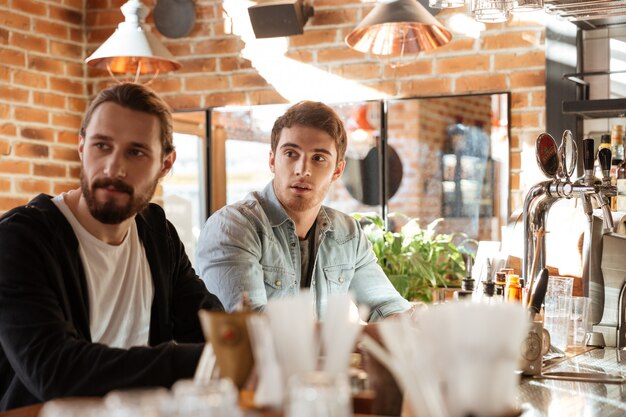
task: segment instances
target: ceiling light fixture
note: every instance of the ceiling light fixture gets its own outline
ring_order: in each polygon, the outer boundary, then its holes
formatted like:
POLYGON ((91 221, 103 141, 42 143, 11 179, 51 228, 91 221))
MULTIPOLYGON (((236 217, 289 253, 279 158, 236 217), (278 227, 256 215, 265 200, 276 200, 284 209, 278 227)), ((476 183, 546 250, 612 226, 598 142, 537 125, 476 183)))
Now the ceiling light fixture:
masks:
POLYGON ((305 1, 301 0, 279 0, 264 4, 260 4, 247 8, 256 39, 265 38, 289 36, 303 34, 303 28, 309 18, 314 15, 314 8, 305 1))
MULTIPOLYGON (((544 0, 468 0, 471 11, 476 21, 488 23, 504 22, 508 20, 511 13, 532 11, 541 10, 544 6, 544 0)), ((429 0, 429 6, 433 8, 451 8, 463 6, 465 2, 464 0, 429 0)))
POLYGON ((348 46, 360 52, 384 56, 401 56, 407 54, 433 50, 449 42, 452 37, 451 33, 431 14, 416 0, 395 0, 378 4, 345 39, 348 46))
POLYGON ((84 61, 89 65, 96 68, 107 69, 112 78, 120 82, 115 74, 134 74, 134 83, 141 75, 154 74, 151 82, 159 73, 176 70, 181 67, 164 45, 145 26, 145 18, 149 12, 148 8, 138 0, 129 0, 120 8, 125 17, 125 21, 120 23, 114 33, 89 57, 84 61))

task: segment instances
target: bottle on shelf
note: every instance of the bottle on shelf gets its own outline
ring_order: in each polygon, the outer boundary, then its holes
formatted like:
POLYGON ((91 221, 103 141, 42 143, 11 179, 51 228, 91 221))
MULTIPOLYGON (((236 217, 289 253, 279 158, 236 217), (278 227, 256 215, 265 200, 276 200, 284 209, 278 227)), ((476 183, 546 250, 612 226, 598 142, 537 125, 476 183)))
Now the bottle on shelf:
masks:
POLYGON ((522 289, 519 275, 515 274, 509 274, 506 287, 506 295, 505 297, 507 302, 517 302, 522 303, 522 289))

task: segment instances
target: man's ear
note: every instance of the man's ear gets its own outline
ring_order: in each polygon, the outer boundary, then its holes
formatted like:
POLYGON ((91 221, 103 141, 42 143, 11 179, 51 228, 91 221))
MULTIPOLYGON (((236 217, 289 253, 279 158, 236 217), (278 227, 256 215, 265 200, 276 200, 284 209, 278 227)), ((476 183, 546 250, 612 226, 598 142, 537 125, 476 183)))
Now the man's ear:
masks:
POLYGON ((271 150, 269 153, 269 167, 272 173, 275 173, 275 156, 271 150))
POLYGON ((345 159, 344 159, 337 164, 337 166, 333 172, 332 181, 335 181, 340 178, 345 168, 345 159))
POLYGON ((161 171, 158 178, 162 178, 169 173, 176 159, 177 155, 175 150, 174 149, 171 153, 166 156, 162 163, 162 166, 161 171))
POLYGON ((81 135, 79 135, 79 142, 78 149, 79 157, 81 161, 83 160, 83 156, 85 141, 84 137, 81 135))

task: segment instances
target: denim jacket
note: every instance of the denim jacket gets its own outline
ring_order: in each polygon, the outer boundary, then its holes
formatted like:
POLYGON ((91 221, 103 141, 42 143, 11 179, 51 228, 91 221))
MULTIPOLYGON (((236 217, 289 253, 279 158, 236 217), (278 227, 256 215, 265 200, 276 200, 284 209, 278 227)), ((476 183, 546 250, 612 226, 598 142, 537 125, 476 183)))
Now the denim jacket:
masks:
MULTIPOLYGON (((254 310, 262 310, 269 299, 296 295, 300 290, 300 250, 294 222, 290 219, 277 198, 271 181, 263 191, 250 193, 243 201, 222 208, 208 219, 199 238, 196 257, 199 273, 210 291, 218 296, 227 311, 235 310, 244 290, 248 293, 254 310)), ((333 209, 322 206, 316 221, 316 231, 318 244, 311 281, 311 288, 318 318, 323 317, 329 294, 344 294, 350 291, 357 304, 370 306, 370 321, 374 321, 409 308, 409 303, 398 294, 378 264, 370 244, 357 221, 351 217, 333 209)))

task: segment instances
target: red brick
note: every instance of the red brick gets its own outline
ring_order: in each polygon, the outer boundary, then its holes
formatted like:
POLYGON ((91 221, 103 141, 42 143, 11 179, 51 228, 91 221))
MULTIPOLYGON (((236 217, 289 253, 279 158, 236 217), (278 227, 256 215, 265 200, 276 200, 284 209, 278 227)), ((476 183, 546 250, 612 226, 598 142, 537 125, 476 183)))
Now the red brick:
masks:
POLYGON ((536 71, 518 72, 511 74, 510 79, 510 88, 513 89, 527 87, 538 87, 545 86, 545 70, 538 70, 536 71))
POLYGON ((520 175, 518 174, 511 174, 510 177, 510 182, 509 187, 510 189, 519 190, 520 188, 520 175))
POLYGON ((311 25, 316 26, 331 25, 352 24, 356 21, 357 15, 356 9, 332 9, 330 10, 324 10, 316 11, 312 19, 311 25))
POLYGON ((82 29, 83 28, 76 28, 70 27, 69 30, 70 34, 69 39, 74 42, 79 43, 85 42, 84 41, 84 33, 82 29))
POLYGON ((182 57, 180 58, 192 56, 191 47, 191 43, 183 43, 178 42, 174 43, 170 43, 166 45, 167 49, 176 57, 182 57))
POLYGON ((379 63, 371 63, 348 64, 341 66, 339 73, 342 76, 351 79, 370 79, 379 78, 381 74, 381 67, 379 63))
POLYGON ((451 83, 449 79, 439 78, 434 79, 413 80, 405 82, 401 87, 400 92, 401 96, 406 97, 418 95, 424 96, 425 95, 431 95, 447 93, 451 92, 451 83))
POLYGON ((217 39, 210 39, 195 46, 195 55, 212 54, 218 54, 222 55, 238 53, 243 49, 244 44, 239 38, 233 37, 217 39))
POLYGON ((14 13, 9 11, 3 10, 0 14, 0 27, 7 28, 12 28, 24 30, 30 30, 30 18, 26 16, 19 14, 14 13))
POLYGON ((205 97, 205 103, 206 107, 213 107, 231 105, 247 105, 246 96, 244 92, 230 92, 228 93, 216 93, 210 94, 205 97))
MULTIPOLYGON (((0 125, 0 135, 11 136, 15 136, 16 134, 16 128, 14 124, 10 123, 5 123, 0 125)), ((0 172, 2 172, 1 169, 0 172)))
POLYGON ((43 53, 47 53, 47 40, 44 38, 35 36, 27 35, 15 32, 11 32, 10 37, 10 44, 17 47, 30 51, 33 51, 43 53))
POLYGON ((309 50, 291 50, 291 51, 286 52, 285 57, 301 62, 306 63, 313 63, 314 61, 314 55, 313 51, 309 50))
POLYGON ((59 132, 58 133, 58 142, 60 143, 75 144, 77 145, 79 141, 79 136, 78 131, 61 131, 59 132))
POLYGON ((6 119, 10 118, 10 113, 11 107, 8 105, 4 104, 0 104, 0 119, 6 119))
POLYGON ((28 202, 29 198, 15 197, 7 197, 4 196, 0 197, 0 211, 7 211, 18 206, 24 205, 28 202))
POLYGON ((33 194, 44 193, 49 194, 51 189, 49 181, 27 179, 23 180, 16 180, 16 188, 19 193, 24 193, 33 194))
POLYGON ((248 93, 249 99, 249 104, 252 105, 267 104, 286 103, 289 101, 281 95, 275 90, 257 90, 255 91, 251 91, 248 93))
POLYGON ((6 45, 9 43, 9 39, 12 33, 5 29, 1 28, 0 29, 0 45, 6 45))
POLYGON ((437 60, 437 66, 436 73, 462 73, 468 71, 479 71, 484 72, 489 69, 490 61, 490 57, 485 55, 475 55, 469 56, 448 58, 444 58, 437 60))
POLYGON ((536 107, 545 106, 545 91, 533 91, 531 94, 531 106, 536 107))
POLYGON ((29 14, 42 16, 46 14, 46 5, 32 0, 20 0, 18 1, 13 1, 11 6, 15 9, 29 14))
POLYGON ((58 20, 68 23, 76 25, 81 25, 83 21, 83 15, 80 11, 76 10, 72 10, 67 8, 59 7, 53 5, 49 5, 49 16, 51 19, 58 20))
POLYGON ((222 76, 208 75, 210 76, 190 77, 185 78, 185 91, 201 91, 220 90, 224 90, 229 88, 229 82, 228 77, 222 76))
POLYGON ((87 105, 87 101, 85 99, 81 99, 70 97, 68 97, 67 99, 68 107, 67 105, 68 110, 83 113, 86 109, 87 105))
POLYGON ((268 82, 261 75, 253 73, 254 74, 235 74, 231 76, 233 88, 246 87, 263 87, 268 85, 268 82))
POLYGON ((504 49, 526 47, 535 47, 540 46, 541 42, 540 38, 538 36, 537 32, 525 31, 501 31, 496 34, 485 36, 481 39, 481 50, 498 49, 504 49))
POLYGON ((166 93, 177 92, 181 93, 182 89, 182 83, 180 78, 164 78, 168 76, 160 76, 151 83, 150 87, 160 94, 166 93))
MULTIPOLYGON (((109 0, 86 0, 86 4, 85 9, 87 10, 91 10, 104 9, 109 7, 109 0)), ((96 12, 92 12, 90 13, 94 13, 96 12)))
POLYGON ((28 68, 43 72, 45 72, 60 75, 64 74, 65 67, 63 62, 57 59, 49 58, 46 57, 29 55, 28 64, 28 68))
POLYGON ((30 163, 26 161, 19 161, 3 159, 0 159, 0 171, 4 174, 30 174, 30 163))
POLYGON ((62 164, 48 163, 34 163, 33 166, 33 176, 56 177, 66 177, 66 166, 62 164))
POLYGON ((29 143, 18 143, 14 145, 14 155, 19 157, 34 158, 47 158, 49 155, 49 147, 46 145, 41 145, 29 143))
POLYGON ((78 81, 74 81, 62 78, 58 78, 50 77, 50 85, 51 89, 60 92, 70 94, 80 95, 84 94, 84 84, 78 81))
POLYGON ((102 43, 111 36, 115 29, 114 27, 110 28, 98 29, 93 28, 87 24, 86 33, 86 39, 88 43, 93 45, 92 49, 88 50, 87 56, 91 54, 102 43))
POLYGON ((64 114, 52 114, 52 124, 55 126, 61 126, 70 128, 79 129, 82 121, 82 117, 80 116, 64 114))
POLYGON ((50 48, 51 54, 63 56, 65 58, 70 59, 74 59, 82 61, 83 49, 81 45, 72 44, 63 42, 51 41, 50 44, 50 48))
POLYGON ((51 156, 53 160, 58 161, 76 161, 76 162, 80 161, 77 149, 57 146, 52 148, 52 154, 51 156))
POLYGON ((196 18, 198 20, 209 20, 215 18, 216 14, 215 7, 213 4, 195 4, 196 18))
POLYGON ((47 78, 45 75, 29 71, 19 71, 14 74, 14 83, 20 85, 28 87, 43 89, 47 88, 47 78))
POLYGON ((518 93, 515 92, 511 93, 511 108, 523 108, 528 107, 529 99, 529 93, 527 92, 522 92, 518 93))
POLYGON ((6 140, 0 140, 0 155, 2 155, 6 156, 10 154, 11 148, 10 142, 6 140))
POLYGON ((67 39, 68 37, 68 28, 65 24, 56 23, 45 20, 35 19, 35 32, 41 34, 49 35, 56 38, 67 39))
MULTIPOLYGON (((228 72, 240 70, 251 69, 252 67, 251 62, 247 59, 239 57, 220 57, 219 62, 220 70, 223 72, 228 72)), ((211 71, 215 70, 214 66, 211 71)))
POLYGON ((540 122, 540 112, 531 111, 530 112, 512 113, 511 118, 511 125, 513 126, 534 127, 538 127, 540 122))
POLYGON ((5 100, 24 102, 28 101, 28 91, 20 88, 8 87, 0 85, 0 96, 5 100))
POLYGON ((5 81, 10 81, 11 73, 15 72, 14 71, 14 70, 4 67, 0 67, 0 80, 5 81))
POLYGON ((66 62, 65 65, 65 74, 70 76, 71 77, 76 77, 81 78, 85 76, 85 67, 83 63, 66 62))
POLYGON ((4 48, 0 49, 0 61, 3 65, 7 65, 25 67, 25 54, 21 51, 4 48))
POLYGON ((33 122, 38 123, 48 123, 48 118, 49 112, 45 110, 31 108, 29 107, 16 107, 14 110, 15 119, 19 121, 33 122))
POLYGON ((75 10, 84 10, 84 0, 63 0, 63 5, 75 10))
POLYGON ((206 106, 201 105, 201 97, 197 95, 192 95, 188 94, 180 95, 168 96, 163 97, 173 110, 182 110, 199 109, 206 106))
POLYGON ((453 38, 450 42, 430 52, 428 55, 433 54, 441 55, 450 52, 469 51, 474 50, 476 40, 472 38, 453 38))
MULTIPOLYGON (((196 59, 186 60, 181 60, 182 68, 177 71, 177 73, 192 73, 196 72, 201 73, 206 73, 215 72, 216 68, 216 62, 215 58, 200 58, 196 59)), ((225 71, 222 67, 222 71, 225 71)))
POLYGON ((416 61, 405 64, 401 64, 393 66, 391 65, 385 65, 384 72, 384 76, 394 78, 400 78, 412 76, 417 75, 429 75, 433 73, 433 68, 432 61, 420 60, 421 61, 416 61))
POLYGON ((0 192, 2 192, 6 193, 11 191, 11 181, 10 179, 2 178, 0 180, 0 192))
POLYGON ((80 174, 82 169, 81 166, 68 166, 69 176, 71 178, 80 178, 80 174))
POLYGON ((36 128, 28 127, 24 127, 20 129, 20 135, 24 138, 41 140, 53 142, 54 140, 54 132, 48 129, 36 128))
POLYGON ((65 108, 65 97, 62 95, 51 93, 33 92, 33 99, 35 104, 47 107, 59 108, 61 109, 65 108))
POLYGON ((379 92, 383 94, 394 96, 398 96, 398 84, 394 81, 383 81, 381 82, 367 83, 363 85, 379 92))
POLYGON ((473 92, 501 91, 507 89, 507 81, 505 76, 501 74, 489 74, 487 75, 477 75, 461 76, 455 80, 455 88, 454 92, 458 93, 473 92))
POLYGON ((510 158, 510 169, 513 170, 517 170, 521 169, 521 154, 519 153, 511 153, 510 158))
POLYGON ((56 182, 53 185, 53 194, 56 195, 79 188, 80 184, 78 180, 73 182, 64 182, 60 183, 56 182))
POLYGON ((292 49, 294 47, 307 46, 320 45, 325 44, 332 43, 336 42, 337 38, 337 30, 333 29, 327 29, 325 30, 307 30, 304 34, 300 35, 291 36, 287 39, 289 39, 289 45, 292 49))
MULTIPOLYGON (((317 58, 318 62, 332 62, 337 61, 358 60, 362 59, 366 56, 362 53, 347 47, 340 47, 338 48, 327 48, 321 49, 317 51, 317 58)), ((305 62, 310 62, 300 59, 298 61, 305 62)))
POLYGON ((542 51, 531 51, 533 52, 499 55, 500 54, 495 55, 495 70, 508 69, 527 69, 531 67, 545 67, 545 53, 542 51))

